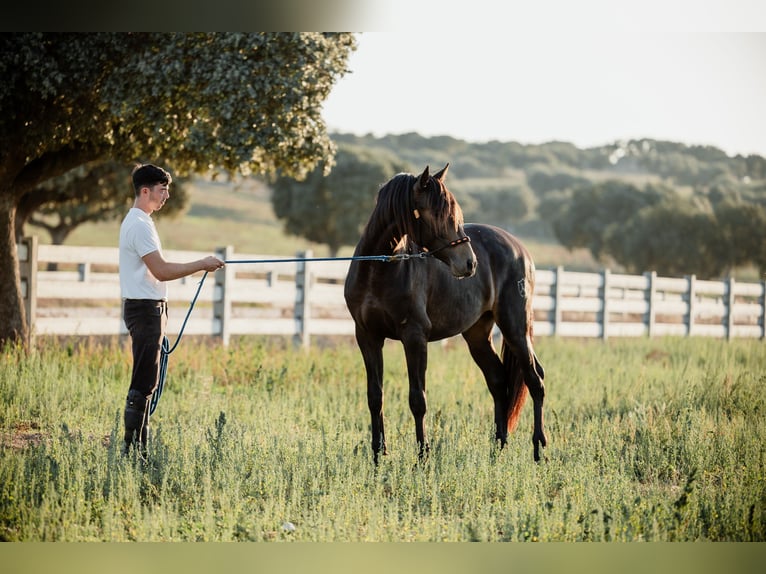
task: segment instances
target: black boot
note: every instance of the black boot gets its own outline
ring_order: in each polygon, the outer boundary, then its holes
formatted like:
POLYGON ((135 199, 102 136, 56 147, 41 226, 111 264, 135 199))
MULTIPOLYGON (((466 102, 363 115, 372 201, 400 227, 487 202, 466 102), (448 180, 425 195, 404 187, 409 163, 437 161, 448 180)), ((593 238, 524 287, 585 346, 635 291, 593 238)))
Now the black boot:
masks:
POLYGON ((124 414, 124 420, 125 430, 123 455, 129 452, 131 445, 135 444, 139 453, 142 457, 146 456, 149 431, 149 404, 150 398, 145 396, 137 390, 131 389, 128 394, 124 414))

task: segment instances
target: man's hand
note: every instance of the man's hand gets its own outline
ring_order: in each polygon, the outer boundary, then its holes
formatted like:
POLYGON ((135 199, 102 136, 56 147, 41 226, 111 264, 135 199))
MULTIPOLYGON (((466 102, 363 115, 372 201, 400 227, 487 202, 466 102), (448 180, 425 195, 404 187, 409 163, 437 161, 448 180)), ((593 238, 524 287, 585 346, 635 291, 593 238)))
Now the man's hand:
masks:
POLYGON ((208 256, 202 259, 186 263, 169 262, 164 259, 157 250, 144 256, 143 259, 153 276, 160 281, 169 281, 185 277, 194 273, 201 271, 213 272, 223 267, 225 262, 214 256, 208 256))
POLYGON ((214 256, 209 256, 201 260, 202 270, 209 272, 213 272, 225 266, 225 262, 214 256))

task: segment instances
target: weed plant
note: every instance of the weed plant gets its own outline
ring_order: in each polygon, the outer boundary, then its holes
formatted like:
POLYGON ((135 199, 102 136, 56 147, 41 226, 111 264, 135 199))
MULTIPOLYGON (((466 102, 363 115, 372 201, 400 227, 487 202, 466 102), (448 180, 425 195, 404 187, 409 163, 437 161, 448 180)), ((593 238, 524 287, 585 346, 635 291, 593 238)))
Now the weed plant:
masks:
POLYGON ((406 370, 401 346, 390 341, 385 348, 385 408, 389 453, 377 468, 372 464, 363 365, 356 347, 345 343, 309 351, 291 350, 257 339, 238 340, 227 346, 186 339, 171 356, 167 384, 152 421, 149 461, 121 454, 122 413, 130 372, 130 353, 124 342, 39 343, 31 352, 8 346, 0 357, 0 540, 19 541, 764 541, 766 537, 765 407, 766 351, 763 341, 690 339, 584 341, 539 339, 537 351, 546 369, 546 420, 549 443, 543 463, 533 463, 531 400, 505 450, 493 443, 492 402, 480 373, 460 339, 429 346, 427 431, 432 445, 429 460, 419 463, 407 395, 406 370))

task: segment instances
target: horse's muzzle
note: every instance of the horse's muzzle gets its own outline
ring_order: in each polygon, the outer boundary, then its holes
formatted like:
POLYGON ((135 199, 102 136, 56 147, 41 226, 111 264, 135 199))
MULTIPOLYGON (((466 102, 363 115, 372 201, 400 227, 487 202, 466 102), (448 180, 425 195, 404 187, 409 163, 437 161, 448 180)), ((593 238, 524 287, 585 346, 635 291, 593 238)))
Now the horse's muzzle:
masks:
POLYGON ((450 269, 454 277, 460 279, 469 278, 475 275, 477 267, 477 260, 471 249, 471 256, 465 259, 453 259, 449 261, 450 269))
POLYGON ((475 275, 478 263, 477 259, 474 257, 468 260, 467 265, 468 270, 465 275, 463 275, 464 278, 471 277, 475 275))
POLYGON ((468 259, 465 263, 465 270, 463 273, 455 274, 456 277, 460 279, 472 277, 475 273, 477 268, 477 260, 474 258, 468 259))

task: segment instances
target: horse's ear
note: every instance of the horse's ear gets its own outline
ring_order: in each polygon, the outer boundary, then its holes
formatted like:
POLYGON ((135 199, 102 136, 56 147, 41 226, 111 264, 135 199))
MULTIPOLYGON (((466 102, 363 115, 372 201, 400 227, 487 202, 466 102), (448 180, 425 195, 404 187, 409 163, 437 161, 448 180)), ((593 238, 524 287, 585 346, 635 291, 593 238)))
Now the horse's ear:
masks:
POLYGON ((439 181, 443 181, 447 173, 450 164, 448 162, 443 169, 436 173, 433 177, 439 181))
POLYGON ((430 179, 429 166, 426 166, 424 170, 420 176, 418 176, 418 180, 415 189, 416 193, 421 191, 427 187, 429 179, 430 179))

